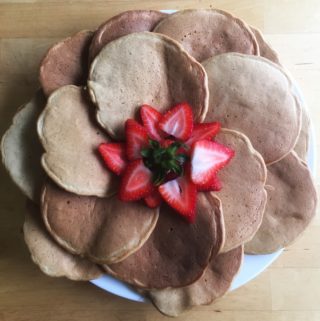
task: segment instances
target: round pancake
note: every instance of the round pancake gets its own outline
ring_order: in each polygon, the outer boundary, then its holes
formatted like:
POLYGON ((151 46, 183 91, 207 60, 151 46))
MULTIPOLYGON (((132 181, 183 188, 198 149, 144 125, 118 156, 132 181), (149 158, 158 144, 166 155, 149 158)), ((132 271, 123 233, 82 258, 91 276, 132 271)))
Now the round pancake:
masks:
POLYGON ((201 62, 213 56, 227 52, 238 52, 246 54, 259 55, 259 49, 254 36, 248 25, 243 21, 226 12, 215 9, 190 9, 181 11, 171 15, 164 19, 155 27, 154 32, 164 34, 172 38, 181 43, 187 52, 197 60, 201 62))
POLYGON ((23 227, 24 238, 31 255, 32 259, 40 268, 44 273, 52 277, 60 277, 64 276, 73 280, 89 280, 97 278, 102 275, 102 270, 95 264, 83 258, 70 254, 59 246, 54 241, 49 235, 42 223, 39 208, 30 202, 27 207, 27 210, 23 227))
POLYGON ((317 196, 316 190, 309 170, 303 161, 299 159, 295 152, 292 152, 280 161, 267 167, 268 169, 268 176, 267 180, 268 188, 268 199, 262 224, 253 239, 249 242, 245 244, 245 250, 247 253, 260 254, 271 253, 289 245, 306 229, 316 212, 317 196))
POLYGON ((183 101, 187 101, 191 105, 196 121, 203 121, 207 112, 208 98, 207 77, 203 67, 184 51, 182 47, 175 41, 163 35, 150 32, 144 32, 127 35, 111 42, 103 48, 92 64, 90 69, 88 85, 92 100, 98 105, 97 116, 98 121, 114 139, 120 139, 124 137, 124 123, 129 118, 134 118, 142 104, 148 104, 163 112, 168 108, 183 101))
POLYGON ((293 84, 290 79, 281 67, 262 57, 243 55, 235 53, 230 53, 213 57, 203 63, 208 75, 210 98, 206 121, 220 121, 223 127, 240 131, 249 137, 253 146, 263 157, 267 165, 279 160, 289 153, 293 148, 299 135, 301 123, 301 106, 295 92, 293 84))
POLYGON ((203 305, 207 305, 225 294, 231 286, 232 282, 240 269, 243 258, 243 246, 240 246, 230 251, 221 254, 211 260, 209 265, 201 278, 191 285, 185 287, 172 289, 172 288, 151 291, 147 294, 151 299, 153 303, 159 310, 161 312, 169 316, 177 316, 186 310, 194 306, 203 305))
POLYGON ((223 252, 227 252, 250 240, 254 235, 258 229, 262 221, 267 195, 264 188, 266 180, 266 168, 263 160, 261 156, 252 146, 248 138, 244 135, 238 132, 226 129, 222 129, 220 133, 216 136, 216 141, 229 147, 235 151, 235 156, 225 168, 218 172, 218 176, 222 184, 221 191, 213 193, 221 200, 224 218, 226 237, 223 252))
POLYGON ((251 30, 254 34, 259 47, 260 55, 261 56, 279 65, 281 65, 280 63, 278 54, 270 45, 265 39, 261 31, 251 26, 251 30))
POLYGON ((42 196, 42 213, 44 221, 48 230, 58 243, 70 252, 87 257, 98 263, 104 263, 108 264, 121 261, 131 254, 139 249, 149 237, 155 227, 158 217, 159 209, 150 209, 145 204, 137 202, 122 202, 115 196, 108 198, 86 197, 69 193, 48 182, 44 188, 42 196))
POLYGON ((169 287, 179 287, 188 285, 200 278, 209 262, 210 258, 216 255, 221 246, 221 228, 217 226, 221 223, 221 219, 217 220, 215 215, 221 215, 220 201, 212 196, 207 197, 205 193, 198 193, 197 214, 195 223, 191 224, 182 219, 173 209, 165 205, 161 206, 158 222, 155 229, 147 241, 141 249, 130 256, 125 260, 119 263, 106 266, 103 266, 108 273, 130 284, 140 288, 155 289, 161 289, 169 287))
POLYGON ((154 28, 167 14, 163 13, 159 11, 151 10, 129 10, 121 13, 113 17, 102 24, 96 31, 92 40, 89 51, 89 60, 92 61, 106 44, 116 39, 131 33, 138 32, 148 31, 152 31, 154 28))
POLYGON ((90 31, 81 31, 59 42, 50 48, 47 52, 41 63, 39 79, 44 92, 48 96, 57 89, 65 85, 85 85, 88 72, 88 62, 89 47, 93 33, 90 31))
POLYGON ((36 128, 37 120, 44 107, 46 102, 42 92, 39 91, 27 104, 20 108, 14 117, 11 125, 2 138, 1 145, 2 160, 11 177, 14 182, 28 198, 39 204, 41 190, 45 175, 40 161, 43 150, 38 138, 36 128))
POLYGON ((103 164, 98 154, 97 149, 100 143, 109 141, 109 139, 100 128, 96 125, 94 117, 90 113, 95 112, 90 102, 85 96, 84 89, 70 85, 62 87, 54 92, 49 98, 47 104, 38 121, 38 133, 45 152, 42 158, 42 165, 48 175, 60 186, 66 190, 81 195, 92 195, 102 197, 111 195, 116 192, 117 179, 103 164))
POLYGON ((301 129, 299 134, 298 139, 294 148, 294 150, 297 154, 302 160, 307 161, 308 155, 309 144, 310 126, 310 119, 306 106, 301 105, 303 106, 302 111, 301 129))

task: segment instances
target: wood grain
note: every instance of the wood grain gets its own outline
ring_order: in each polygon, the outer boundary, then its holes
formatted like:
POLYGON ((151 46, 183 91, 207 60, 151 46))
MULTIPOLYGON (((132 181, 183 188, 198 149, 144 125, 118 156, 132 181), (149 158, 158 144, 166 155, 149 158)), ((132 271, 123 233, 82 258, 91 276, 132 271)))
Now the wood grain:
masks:
MULTIPOLYGON (((49 46, 58 40, 81 29, 93 29, 107 18, 121 11, 138 8, 177 9, 196 7, 216 7, 230 11, 266 32, 268 40, 279 52, 282 59, 303 90, 315 128, 316 134, 320 138, 320 115, 319 111, 320 91, 320 4, 318 0, 295 1, 224 0, 210 1, 202 0, 167 1, 141 0, 102 1, 88 0, 72 1, 0 0, 0 136, 6 130, 17 107, 30 98, 39 85, 37 70, 42 56, 49 46)), ((111 320, 167 320, 150 305, 131 302, 111 295, 86 282, 73 282, 63 279, 50 278, 43 275, 30 259, 22 238, 21 227, 23 220, 24 198, 12 183, 2 167, 0 167, 0 321, 16 321, 111 320)), ((198 308, 176 319, 187 321, 213 320, 218 321, 320 321, 320 217, 319 212, 311 226, 297 242, 286 250, 283 254, 270 268, 248 284, 224 297, 213 305, 198 308)), ((315 180, 319 188, 320 178, 318 174, 315 180)), ((318 138, 316 149, 320 149, 320 142, 318 138)))

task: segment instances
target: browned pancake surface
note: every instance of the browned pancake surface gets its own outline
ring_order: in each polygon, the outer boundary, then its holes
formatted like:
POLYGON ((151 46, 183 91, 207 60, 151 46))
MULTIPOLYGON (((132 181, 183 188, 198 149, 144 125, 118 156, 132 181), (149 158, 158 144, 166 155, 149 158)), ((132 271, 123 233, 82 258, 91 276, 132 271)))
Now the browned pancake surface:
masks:
POLYGON ((132 11, 127 11, 113 17, 101 25, 99 27, 95 33, 90 46, 89 55, 89 60, 92 61, 104 46, 108 43, 118 38, 134 32, 152 31, 158 22, 159 23, 167 14, 157 11, 153 10, 130 10, 132 11))
POLYGON ((116 195, 110 198, 84 197, 69 193, 48 182, 45 186, 42 197, 42 214, 47 227, 52 236, 56 239, 58 243, 71 252, 85 256, 99 263, 104 263, 108 264, 122 260, 140 248, 148 238, 155 226, 158 218, 158 209, 150 209, 145 204, 137 202, 122 202, 118 200, 116 195))
POLYGON ((243 21, 222 10, 210 9, 191 9, 178 12, 169 16, 161 21, 153 31, 164 34, 172 38, 181 43, 188 53, 201 62, 215 55, 227 52, 237 52, 255 55, 259 54, 259 50, 254 36, 248 25, 243 21))
POLYGON ((45 93, 48 96, 55 90, 65 85, 73 84, 74 85, 85 85, 88 71, 88 61, 89 47, 93 33, 90 31, 81 31, 76 34, 61 41, 50 48, 41 63, 40 70, 40 82, 45 93))
POLYGON ((160 212, 158 222, 155 229, 147 241, 141 249, 130 256, 125 260, 117 264, 105 266, 106 271, 118 278, 128 283, 141 288, 156 289, 162 289, 168 287, 179 287, 187 285, 195 281, 201 276, 211 257, 219 251, 221 246, 221 229, 216 226, 222 222, 215 219, 217 210, 220 213, 220 200, 211 197, 209 200, 204 193, 199 193, 198 198, 196 222, 193 225, 186 222, 173 210, 167 206, 162 206, 160 212))

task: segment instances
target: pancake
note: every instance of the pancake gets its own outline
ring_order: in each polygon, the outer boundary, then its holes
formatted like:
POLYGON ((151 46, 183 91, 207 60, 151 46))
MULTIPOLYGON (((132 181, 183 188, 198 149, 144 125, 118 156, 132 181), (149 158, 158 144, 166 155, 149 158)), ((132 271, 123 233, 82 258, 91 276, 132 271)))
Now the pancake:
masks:
POLYGON ((14 182, 28 198, 39 204, 41 190, 44 180, 45 174, 41 166, 40 159, 43 151, 37 135, 36 126, 37 120, 46 103, 45 99, 42 92, 38 91, 31 101, 26 104, 19 109, 14 117, 11 125, 2 138, 1 145, 2 160, 11 177, 14 182))
POLYGON ((120 263, 104 266, 107 272, 123 281, 140 288, 155 289, 161 289, 169 287, 179 287, 188 285, 200 278, 209 262, 210 258, 216 256, 220 249, 222 241, 221 234, 222 229, 217 225, 221 224, 221 219, 216 219, 217 214, 219 218, 221 212, 220 201, 212 196, 207 196, 203 193, 198 193, 197 212, 195 223, 189 224, 184 220, 171 208, 165 205, 161 206, 158 222, 154 231, 150 236, 148 240, 140 250, 136 252, 120 263))
POLYGON ((303 106, 302 110, 302 114, 301 129, 299 134, 298 139, 294 148, 294 150, 300 158, 306 162, 308 157, 309 142, 310 128, 310 119, 306 106, 303 106))
POLYGON ((194 283, 186 287, 178 288, 174 289, 170 288, 159 290, 150 291, 148 295, 151 299, 153 303, 159 310, 161 312, 169 316, 177 316, 186 310, 194 306, 203 305, 208 305, 218 298, 224 295, 230 287, 233 280, 240 269, 243 258, 243 246, 240 246, 230 251, 219 255, 210 261, 210 263, 202 277, 194 283))
POLYGON ((94 117, 89 114, 93 112, 92 104, 86 99, 84 89, 70 85, 61 88, 54 92, 48 100, 47 104, 38 121, 38 133, 45 151, 42 157, 42 165, 48 175, 60 186, 66 190, 81 195, 92 195, 102 197, 111 195, 116 192, 117 179, 103 164, 97 152, 97 149, 100 143, 111 141, 95 123, 94 117))
POLYGON ((249 242, 245 244, 245 250, 247 253, 260 254, 271 253, 289 245, 305 230, 316 213, 317 195, 315 187, 309 170, 303 161, 299 159, 295 152, 292 152, 280 161, 272 165, 268 166, 268 176, 267 180, 268 188, 268 199, 262 224, 253 239, 249 242))
POLYGON ((187 101, 191 105, 196 121, 203 121, 207 111, 208 98, 207 79, 206 74, 202 66, 186 53, 178 43, 162 35, 148 32, 134 33, 120 38, 105 46, 92 64, 90 69, 88 85, 92 100, 97 104, 97 120, 113 138, 120 139, 124 137, 124 123, 129 118, 134 118, 142 104, 148 104, 163 112, 168 108, 183 101, 187 101))
POLYGON ((278 54, 265 39, 261 31, 251 26, 251 30, 254 34, 259 47, 260 55, 261 56, 279 65, 281 65, 280 63, 278 54))
POLYGON ((85 85, 88 72, 88 62, 89 47, 93 33, 90 31, 81 31, 59 42, 50 48, 44 57, 41 63, 39 79, 44 92, 48 96, 57 89, 65 85, 85 85))
POLYGON ((129 10, 121 13, 113 17, 102 24, 99 27, 94 34, 90 47, 89 52, 89 60, 92 61, 106 44, 116 39, 131 33, 138 32, 148 31, 152 31, 158 22, 159 23, 167 14, 163 13, 159 11, 151 10, 129 10))
POLYGON ((259 55, 259 49, 254 36, 248 25, 243 21, 222 10, 212 9, 190 9, 181 11, 171 15, 164 19, 155 27, 154 32, 164 34, 172 38, 181 43, 187 52, 197 60, 201 62, 211 57, 222 53, 231 52, 239 52, 244 54, 259 55))
POLYGON ((275 162, 286 156, 293 148, 299 135, 301 123, 301 106, 295 92, 293 83, 281 67, 262 57, 242 55, 235 53, 230 53, 217 56, 207 60, 203 63, 208 75, 210 98, 206 121, 220 121, 223 127, 240 131, 249 137, 253 146, 263 157, 267 165, 275 162))
POLYGON ((145 204, 137 202, 122 202, 115 196, 108 198, 86 197, 69 193, 48 182, 45 186, 42 196, 42 213, 44 221, 48 230, 58 243, 70 252, 87 257, 98 263, 104 263, 108 264, 120 261, 139 249, 149 237, 155 227, 158 217, 159 209, 150 209, 145 204))
POLYGON ((260 154, 254 150, 248 138, 244 135, 238 132, 226 129, 222 129, 220 133, 216 136, 216 141, 229 147, 235 151, 235 156, 225 168, 217 173, 222 185, 221 191, 213 193, 221 200, 223 211, 226 235, 225 243, 223 248, 223 252, 227 252, 250 240, 254 235, 258 229, 262 221, 267 196, 264 187, 266 179, 266 168, 263 160, 260 154))
POLYGON ((66 277, 73 280, 89 280, 97 278, 102 275, 102 270, 95 264, 83 258, 70 254, 59 246, 56 243, 49 235, 45 228, 41 219, 39 208, 30 202, 28 204, 23 228, 24 238, 31 255, 32 259, 40 268, 44 273, 52 277, 66 277))

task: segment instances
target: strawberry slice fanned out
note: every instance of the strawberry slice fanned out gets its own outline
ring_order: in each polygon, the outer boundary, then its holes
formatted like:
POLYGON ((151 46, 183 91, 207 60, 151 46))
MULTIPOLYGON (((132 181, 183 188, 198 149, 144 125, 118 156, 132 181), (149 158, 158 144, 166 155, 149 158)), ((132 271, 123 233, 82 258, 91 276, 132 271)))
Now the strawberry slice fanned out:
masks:
POLYGON ((118 175, 122 174, 127 164, 125 144, 123 143, 101 143, 98 148, 99 153, 102 157, 105 164, 111 171, 118 175))
POLYGON ((186 103, 182 103, 177 105, 165 113, 162 117, 159 123, 159 128, 166 133, 180 140, 187 140, 190 136, 192 132, 193 128, 193 113, 191 107, 186 103))
POLYGON ((185 218, 186 218, 188 222, 193 223, 195 219, 196 209, 196 203, 197 191, 196 187, 192 182, 189 177, 189 175, 185 175, 172 180, 167 182, 162 185, 158 188, 159 192, 166 203, 167 203, 180 214, 185 218))
POLYGON ((212 140, 215 135, 219 132, 221 128, 221 124, 218 122, 212 122, 210 123, 200 123, 194 124, 193 130, 191 135, 189 139, 185 142, 185 144, 191 147, 196 141, 203 140, 212 140))
POLYGON ((133 160, 141 158, 141 149, 147 146, 148 146, 148 134, 146 129, 136 121, 132 119, 128 119, 125 124, 126 146, 126 151, 127 157, 129 160, 133 160))
POLYGON ((144 164, 142 158, 137 160, 133 161, 127 166, 125 170, 121 181, 119 195, 119 199, 123 201, 131 201, 138 200, 147 196, 153 191, 152 173, 144 164))
POLYGON ((202 140, 194 143, 191 153, 191 179, 195 185, 203 186, 209 184, 214 178, 218 170, 224 167, 231 159, 234 155, 234 151, 227 147, 214 141, 202 140))
POLYGON ((145 202, 146 203, 148 207, 153 208, 159 207, 162 202, 162 198, 158 190, 156 189, 154 189, 152 193, 146 197, 144 198, 145 202))
POLYGON ((215 175, 212 180, 207 183, 208 184, 202 185, 196 185, 197 189, 199 192, 203 192, 216 191, 216 192, 221 190, 222 186, 221 182, 217 176, 218 175, 215 175))
POLYGON ((162 114, 152 107, 148 105, 143 105, 140 109, 140 115, 144 126, 147 130, 149 137, 160 142, 162 139, 160 132, 158 129, 158 124, 161 118, 162 118, 162 114))

